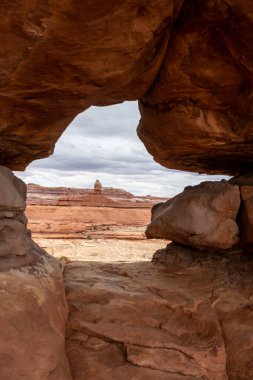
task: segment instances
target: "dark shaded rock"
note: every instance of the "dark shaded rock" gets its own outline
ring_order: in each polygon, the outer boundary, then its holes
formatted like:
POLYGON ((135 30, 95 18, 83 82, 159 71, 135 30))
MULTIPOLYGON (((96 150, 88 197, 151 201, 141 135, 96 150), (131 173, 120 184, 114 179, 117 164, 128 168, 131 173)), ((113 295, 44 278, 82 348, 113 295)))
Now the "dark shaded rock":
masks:
POLYGON ((24 169, 32 160, 48 156, 53 153, 54 144, 74 117, 92 105, 106 105, 119 103, 125 100, 135 100, 144 96, 156 77, 166 50, 171 28, 182 3, 182 0, 148 0, 140 1, 134 0, 85 1, 68 1, 40 2, 15 0, 11 2, 3 0, 0 5, 1 22, 0 30, 3 37, 0 52, 2 58, 0 66, 0 86, 1 90, 0 103, 0 162, 12 169, 24 169))
POLYGON ((253 34, 253 22, 252 18, 253 6, 251 1, 233 0, 226 1, 199 0, 195 1, 185 1, 173 30, 161 69, 153 85, 140 103, 141 119, 138 129, 139 136, 156 161, 169 168, 205 173, 238 174, 252 170, 253 158, 253 150, 252 137, 253 133, 252 100, 253 52, 252 44, 253 34))

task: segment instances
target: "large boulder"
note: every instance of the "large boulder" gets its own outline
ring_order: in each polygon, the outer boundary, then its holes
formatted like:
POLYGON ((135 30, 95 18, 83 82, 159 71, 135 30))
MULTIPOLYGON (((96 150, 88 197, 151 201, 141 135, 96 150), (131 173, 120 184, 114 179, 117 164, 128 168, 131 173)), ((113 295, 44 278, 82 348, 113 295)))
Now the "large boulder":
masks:
POLYGON ((160 238, 172 240, 179 243, 199 248, 216 248, 227 249, 232 247, 239 241, 238 232, 238 227, 236 220, 240 205, 240 192, 238 186, 231 185, 225 181, 219 182, 204 182, 197 186, 185 188, 184 192, 164 203, 154 206, 152 210, 152 217, 151 222, 147 228, 146 235, 149 238, 160 238))
POLYGON ((7 380, 17 380, 23 378, 27 380, 70 380, 71 376, 65 354, 65 321, 67 317, 67 310, 62 272, 59 262, 37 246, 32 240, 27 229, 27 220, 24 214, 26 193, 26 187, 24 183, 13 175, 6 167, 0 167, 0 275, 0 379, 7 380))

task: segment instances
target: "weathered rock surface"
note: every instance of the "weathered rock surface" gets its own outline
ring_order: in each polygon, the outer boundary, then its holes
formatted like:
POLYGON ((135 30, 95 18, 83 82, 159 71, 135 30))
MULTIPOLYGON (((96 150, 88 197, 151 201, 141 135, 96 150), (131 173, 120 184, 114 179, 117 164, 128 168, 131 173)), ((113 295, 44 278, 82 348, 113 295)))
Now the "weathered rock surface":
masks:
POLYGON ((0 167, 0 178, 1 182, 0 191, 0 306, 0 378, 4 380, 24 379, 31 380, 70 380, 71 378, 64 348, 65 326, 67 311, 62 272, 58 260, 49 256, 32 241, 27 229, 27 220, 24 214, 26 187, 24 183, 16 178, 7 168, 0 167))
POLYGON ((67 312, 61 271, 57 260, 48 256, 41 251, 41 261, 29 265, 3 272, 1 260, 0 285, 0 364, 0 378, 4 380, 24 379, 31 380, 71 380, 69 368, 65 353, 65 323, 67 312))
POLYGON ((147 94, 140 102, 141 119, 138 129, 138 133, 145 145, 156 161, 170 168, 192 171, 214 173, 235 174, 246 172, 252 167, 253 157, 252 132, 253 134, 252 99, 253 50, 251 41, 253 37, 253 2, 246 0, 234 0, 222 1, 204 0, 192 1, 185 1, 174 27, 160 72, 147 94))
POLYGON ((1 134, 0 157, 1 163, 14 169, 23 169, 31 161, 37 158, 45 157, 52 153, 54 144, 67 126, 77 114, 92 105, 107 105, 141 98, 151 85, 160 67, 169 38, 170 30, 183 1, 162 0, 127 1, 123 0, 95 1, 55 1, 47 3, 30 0, 11 2, 3 0, 0 6, 1 21, 0 30, 3 37, 0 50, 2 58, 0 69, 0 86, 1 90, 0 105, 1 134))
POLYGON ((219 182, 204 182, 199 185, 187 188, 181 193, 165 203, 155 205, 152 210, 152 216, 151 223, 147 226, 146 235, 149 238, 161 238, 170 240, 202 249, 205 248, 220 248, 225 249, 230 248, 239 242, 238 231, 238 226, 235 220, 239 211, 240 203, 240 194, 239 187, 235 185, 231 185, 225 181, 219 182))
POLYGON ((23 169, 32 160, 50 155, 58 138, 75 116, 92 105, 107 105, 129 100, 141 99, 140 106, 142 116, 138 131, 140 137, 155 160, 170 168, 212 173, 225 173, 234 174, 250 168, 253 162, 253 146, 252 142, 253 126, 252 109, 253 37, 252 2, 248 0, 186 0, 98 1, 55 1, 43 4, 32 0, 10 2, 3 0, 0 6, 1 19, 0 31, 3 36, 1 47, 0 82, 1 93, 0 100, 0 157, 1 163, 13 169, 23 169))
POLYGON ((24 211, 26 204, 26 185, 18 178, 7 168, 3 166, 0 166, 0 210, 7 210, 24 211))
POLYGON ((70 309, 68 323, 66 348, 74 380, 90 379, 94 380, 121 379, 151 380, 156 379, 181 380, 226 380, 251 379, 253 375, 252 359, 253 347, 251 336, 253 321, 253 258, 236 251, 224 254, 200 252, 171 245, 164 251, 159 251, 156 257, 157 265, 148 262, 122 263, 94 263, 82 261, 68 263, 64 272, 68 305, 70 309))

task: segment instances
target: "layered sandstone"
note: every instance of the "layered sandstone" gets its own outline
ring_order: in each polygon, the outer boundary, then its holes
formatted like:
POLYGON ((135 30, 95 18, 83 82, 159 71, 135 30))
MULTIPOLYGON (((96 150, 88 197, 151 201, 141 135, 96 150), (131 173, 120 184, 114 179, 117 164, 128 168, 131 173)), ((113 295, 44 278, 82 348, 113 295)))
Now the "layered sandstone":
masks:
POLYGON ((95 237, 120 237, 119 234, 123 237, 133 237, 137 232, 137 237, 144 239, 144 233, 145 227, 150 218, 150 208, 132 208, 128 209, 124 208, 102 207, 77 206, 75 207, 67 206, 63 207, 59 206, 29 206, 25 212, 29 220, 29 227, 34 237, 83 238, 90 236, 95 237))
POLYGON ((24 183, 13 175, 8 168, 0 167, 0 238, 1 242, 0 249, 0 321, 1 328, 0 341, 0 378, 4 380, 24 378, 28 380, 70 380, 71 378, 64 348, 65 330, 65 322, 67 315, 67 309, 61 268, 57 260, 51 257, 31 240, 27 227, 27 220, 24 214, 26 194, 26 187, 24 183))
POLYGON ((102 187, 101 191, 97 193, 92 189, 88 188, 54 187, 47 187, 34 184, 27 184, 27 204, 30 205, 74 206, 85 206, 100 207, 107 206, 131 208, 137 207, 148 208, 152 207, 152 205, 160 201, 164 201, 165 198, 152 196, 151 195, 137 196, 122 189, 110 187, 102 187))
POLYGON ((150 210, 153 204, 166 200, 165 198, 160 198, 148 196, 136 196, 121 189, 107 188, 102 188, 98 194, 95 190, 80 188, 51 188, 34 185, 28 185, 28 196, 27 200, 28 206, 26 212, 29 222, 28 226, 35 238, 64 238, 73 239, 91 238, 145 239, 144 231, 150 217, 150 210))

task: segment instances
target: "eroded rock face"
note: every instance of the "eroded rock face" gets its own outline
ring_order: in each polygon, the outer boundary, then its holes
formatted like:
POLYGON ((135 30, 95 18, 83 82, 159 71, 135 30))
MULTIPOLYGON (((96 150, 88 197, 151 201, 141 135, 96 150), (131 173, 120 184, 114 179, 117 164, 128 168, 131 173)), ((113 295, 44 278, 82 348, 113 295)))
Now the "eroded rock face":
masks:
POLYGON ((251 42, 253 38, 253 2, 245 0, 233 0, 223 1, 203 0, 197 1, 185 0, 177 21, 174 25, 173 30, 162 67, 153 85, 140 103, 141 119, 138 129, 139 136, 156 161, 169 168, 206 173, 214 173, 235 174, 245 172, 252 167, 253 159, 252 132, 253 134, 252 100, 253 50, 251 42))
POLYGON ((71 378, 64 348, 65 330, 65 322, 67 315, 67 309, 61 268, 57 260, 48 255, 33 242, 27 229, 27 221, 24 214, 26 193, 26 187, 24 183, 16 178, 7 168, 0 167, 0 261, 0 323, 1 327, 0 340, 0 379, 7 380, 23 378, 30 380, 70 380, 71 378))
POLYGON ((253 321, 253 279, 252 274, 253 256, 245 256, 236 251, 225 254, 220 254, 190 250, 171 244, 167 249, 159 252, 156 256, 157 265, 147 262, 123 263, 95 263, 81 261, 68 263, 64 271, 67 299, 70 311, 67 329, 67 352, 74 380, 103 380, 108 379, 165 380, 226 380, 251 379, 253 375, 252 359, 253 347, 251 336, 253 321))
POLYGON ((0 30, 4 36, 0 49, 2 58, 0 68, 0 86, 2 95, 0 97, 0 132, 1 136, 0 151, 0 159, 1 163, 14 169, 23 169, 28 163, 37 158, 45 157, 52 153, 54 143, 76 115, 92 105, 107 105, 141 98, 147 91, 156 76, 161 64, 169 38, 171 28, 184 0, 142 0, 131 0, 87 1, 77 0, 41 2, 31 0, 10 2, 3 0, 0 6, 1 19, 0 30))
POLYGON ((230 248, 239 242, 238 231, 238 226, 235 220, 239 211, 240 203, 240 194, 239 187, 235 185, 231 185, 225 181, 219 182, 204 182, 196 186, 186 188, 184 191, 167 202, 154 206, 152 210, 152 217, 151 222, 147 228, 146 235, 149 238, 160 238, 172 240, 180 243, 196 247, 201 249, 206 248, 220 248, 225 249, 230 248))
POLYGON ((1 326, 0 341, 0 378, 5 380, 24 378, 28 380, 72 380, 65 354, 65 321, 67 314, 62 276, 58 262, 53 258, 48 256, 41 251, 41 261, 8 271, 3 272, 1 266, 0 281, 0 322, 1 326))
POLYGON ((252 136, 253 132, 252 104, 253 38, 252 2, 248 0, 183 0, 101 1, 97 2, 76 0, 43 2, 15 0, 11 2, 3 0, 0 6, 1 19, 0 30, 4 37, 1 45, 0 84, 1 91, 0 102, 0 162, 13 169, 24 169, 32 160, 48 156, 53 152, 54 144, 67 126, 77 114, 93 105, 107 105, 140 98, 141 121, 137 132, 148 150, 159 163, 170 168, 200 172, 233 174, 248 170, 253 162, 252 136))

